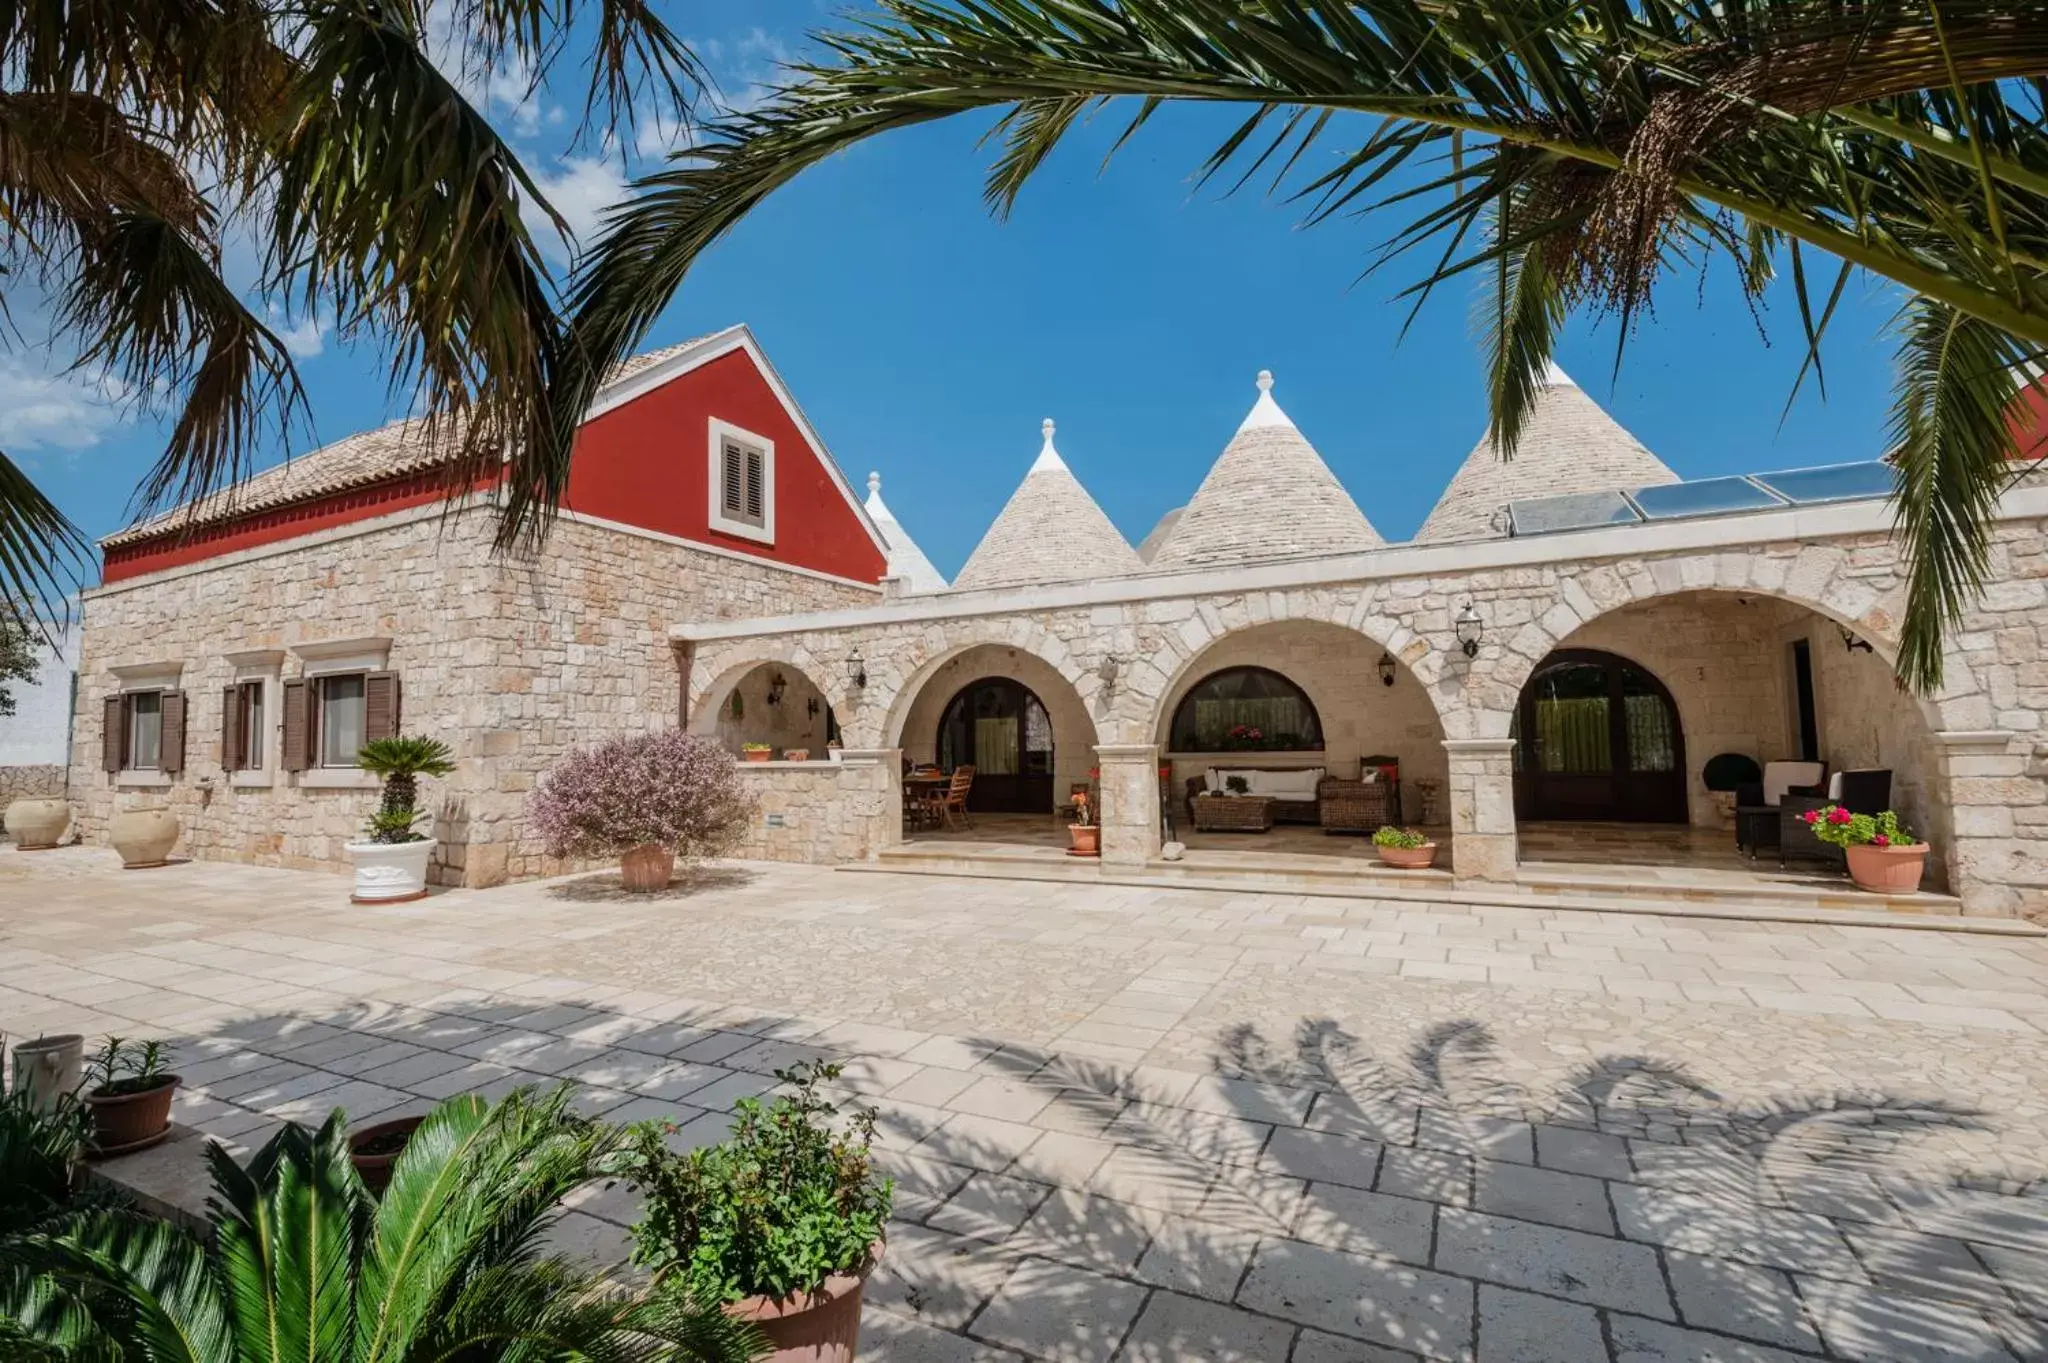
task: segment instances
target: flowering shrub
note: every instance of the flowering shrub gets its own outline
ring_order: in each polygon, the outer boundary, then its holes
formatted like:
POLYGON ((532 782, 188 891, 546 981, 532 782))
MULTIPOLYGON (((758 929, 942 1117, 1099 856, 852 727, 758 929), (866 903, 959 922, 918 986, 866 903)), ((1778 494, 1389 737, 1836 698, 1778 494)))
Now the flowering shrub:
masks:
POLYGON ((1882 847, 1913 844, 1918 840, 1900 822, 1893 811, 1887 810, 1876 815, 1856 814, 1838 805, 1830 805, 1821 809, 1804 812, 1800 817, 1821 841, 1840 847, 1867 845, 1882 847))
POLYGON ((542 778, 530 800, 530 816, 551 857, 609 857, 648 843, 670 848, 686 861, 726 850, 739 837, 753 805, 741 782, 733 756, 716 742, 673 729, 656 733, 621 736, 592 747, 573 749, 542 778))
POLYGON ((1412 850, 1425 846, 1428 841, 1427 835, 1420 830, 1387 825, 1379 828, 1373 834, 1371 840, 1375 846, 1412 850))

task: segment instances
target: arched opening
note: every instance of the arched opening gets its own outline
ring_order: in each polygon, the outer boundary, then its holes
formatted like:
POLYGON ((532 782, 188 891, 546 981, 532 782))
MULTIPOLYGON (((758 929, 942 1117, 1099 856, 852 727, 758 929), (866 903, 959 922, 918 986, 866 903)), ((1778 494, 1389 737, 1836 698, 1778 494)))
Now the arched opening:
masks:
POLYGON ((1051 718, 1042 700, 1028 687, 1013 678, 993 676, 977 679, 959 690, 943 710, 934 744, 940 769, 947 771, 971 765, 977 773, 967 799, 969 811, 980 813, 1025 813, 1051 810, 1057 749, 1051 718))
POLYGON ((1325 750, 1321 720, 1313 702, 1302 688, 1281 673, 1257 665, 1239 665, 1212 672, 1186 691, 1175 708, 1169 732, 1169 749, 1184 752, 1254 751, 1291 752, 1319 752, 1325 750))
POLYGON ((821 688, 800 670, 786 663, 770 661, 748 666, 724 688, 715 688, 691 723, 692 730, 712 734, 736 754, 758 757, 765 750, 768 760, 826 760, 830 749, 840 742, 837 714, 821 688))
POLYGON ((1647 668, 1613 652, 1577 648, 1557 650, 1542 661, 1522 691, 1513 724, 1516 815, 1521 820, 1686 823, 1688 818, 1683 727, 1670 690, 1647 668))

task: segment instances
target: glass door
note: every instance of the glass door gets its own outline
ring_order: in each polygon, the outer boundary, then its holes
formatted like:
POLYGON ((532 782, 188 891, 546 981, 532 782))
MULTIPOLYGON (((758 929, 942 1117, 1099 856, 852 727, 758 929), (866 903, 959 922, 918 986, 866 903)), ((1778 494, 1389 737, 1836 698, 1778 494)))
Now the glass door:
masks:
POLYGON ((1051 812, 1053 795, 1054 746, 1049 715, 1037 696, 1019 682, 1005 678, 983 678, 962 689, 948 705, 940 723, 937 747, 941 767, 949 771, 971 763, 977 770, 967 803, 974 812, 1051 812))
POLYGON ((1687 819, 1682 734, 1675 706, 1667 690, 1650 672, 1616 655, 1586 650, 1555 652, 1540 665, 1523 691, 1513 725, 1517 817, 1522 819, 1684 823, 1687 819))

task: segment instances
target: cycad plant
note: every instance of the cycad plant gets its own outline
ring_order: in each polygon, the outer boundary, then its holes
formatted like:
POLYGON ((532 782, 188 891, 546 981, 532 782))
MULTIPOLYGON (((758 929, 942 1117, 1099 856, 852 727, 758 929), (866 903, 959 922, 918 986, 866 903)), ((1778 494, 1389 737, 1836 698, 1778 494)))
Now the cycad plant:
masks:
POLYGON ((540 1243, 562 1197, 592 1180, 620 1147, 623 1133, 574 1114, 566 1087, 547 1096, 520 1089, 493 1106, 472 1094, 447 1101, 420 1127, 398 1160, 383 1201, 372 1201, 350 1163, 343 1114, 337 1110, 317 1132, 289 1125, 243 1166, 217 1145, 207 1147, 214 1185, 211 1242, 173 1224, 128 1214, 92 1213, 0 1245, 0 1344, 20 1343, 24 1356, 182 1363, 429 1363, 512 1363, 741 1363, 757 1352, 751 1331, 714 1307, 697 1308, 671 1292, 653 1300, 608 1286, 585 1268, 541 1253, 540 1243))
POLYGON ((392 844, 420 841, 427 836, 416 828, 425 812, 418 807, 418 777, 444 777, 455 769, 451 750, 445 742, 427 737, 398 735, 366 742, 356 755, 358 767, 381 778, 383 785, 380 803, 367 822, 371 842, 392 844))
MULTIPOLYGON (((1302 199, 1312 220, 1357 213, 1386 222, 1382 259, 1426 248, 1428 262, 1408 292, 1418 305, 1441 283, 1464 276, 1483 291, 1492 435, 1512 452, 1566 317, 1576 308, 1617 313, 1624 341, 1662 277, 1727 258, 1752 296, 1789 270, 1807 352, 1796 379, 1820 375, 1819 341, 1853 272, 1863 270, 1904 287, 1892 435, 1900 474, 1896 521, 1912 568, 1900 672, 1922 690, 1940 683, 1943 629, 1958 618, 1988 564, 1988 522, 2016 443, 2007 423, 2026 368, 2048 342, 2048 6, 2041 0, 1886 0, 1854 6, 1815 0, 879 0, 881 16, 822 38, 828 59, 801 67, 773 100, 713 122, 685 157, 648 176, 579 269, 574 295, 576 343, 552 412, 583 411, 607 366, 637 344, 704 250, 802 170, 874 135, 964 113, 995 111, 989 204, 1002 213, 1061 141, 1108 100, 1131 102, 1118 149, 1167 101, 1237 104, 1245 116, 1200 167, 1200 177, 1268 178, 1302 199), (1832 279, 1810 277, 1816 252, 1837 257, 1832 279)), ((534 514, 567 465, 574 427, 558 420, 527 469, 548 468, 547 482, 512 489, 511 520, 534 514)))

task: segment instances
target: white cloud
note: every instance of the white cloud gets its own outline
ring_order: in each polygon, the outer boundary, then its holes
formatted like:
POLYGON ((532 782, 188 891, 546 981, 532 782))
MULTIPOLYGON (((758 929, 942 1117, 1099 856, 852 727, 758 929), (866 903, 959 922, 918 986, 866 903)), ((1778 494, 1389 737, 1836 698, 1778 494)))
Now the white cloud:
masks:
POLYGON ((316 316, 306 318, 294 324, 286 325, 277 308, 273 304, 270 309, 273 329, 292 357, 303 359, 313 358, 322 354, 328 325, 316 316))
POLYGON ((58 367, 41 356, 19 353, 0 354, 0 439, 10 452, 50 449, 72 451, 88 449, 134 419, 125 386, 105 371, 75 370, 58 367))
POLYGON ((568 156, 558 159, 559 174, 537 174, 534 179, 541 193, 567 223, 574 240, 564 244, 549 224, 536 223, 533 228, 543 249, 553 258, 566 263, 578 246, 593 241, 601 227, 605 210, 625 197, 627 189, 622 167, 611 157, 568 156))

